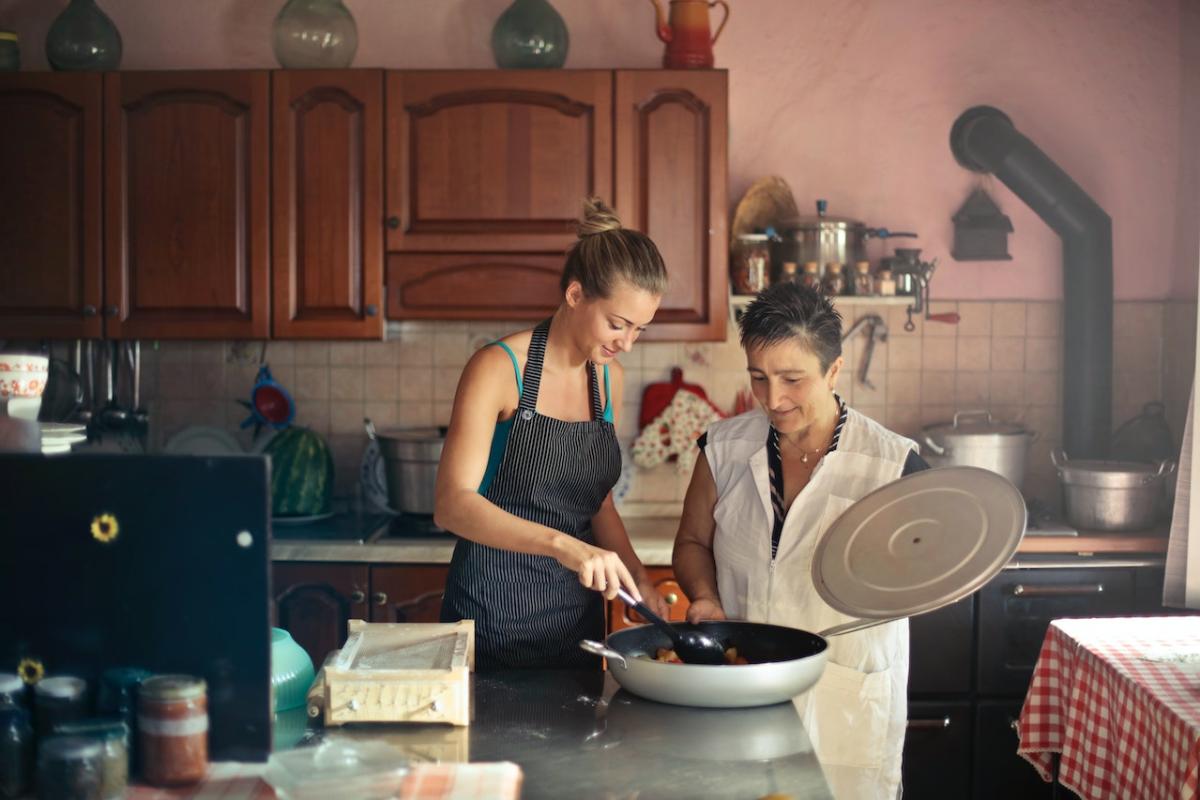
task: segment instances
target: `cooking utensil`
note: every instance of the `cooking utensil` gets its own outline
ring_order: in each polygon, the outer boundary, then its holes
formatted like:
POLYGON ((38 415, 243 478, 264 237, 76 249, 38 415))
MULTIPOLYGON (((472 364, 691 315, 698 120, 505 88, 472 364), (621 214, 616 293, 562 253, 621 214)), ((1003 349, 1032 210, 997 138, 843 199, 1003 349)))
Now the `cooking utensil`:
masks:
POLYGON ((433 514, 436 473, 447 428, 425 428, 378 431, 369 419, 363 419, 368 438, 378 441, 383 455, 387 480, 389 506, 399 512, 426 515, 433 514))
POLYGON ((291 424, 295 415, 295 405, 290 395, 284 387, 273 379, 268 363, 261 363, 252 389, 249 403, 242 402, 252 413, 240 424, 243 429, 255 424, 256 437, 261 426, 268 426, 277 430, 283 429, 291 424))
POLYGON ((1164 460, 1156 464, 1125 461, 1099 460, 1069 460, 1063 451, 1051 452, 1052 462, 1057 469, 1064 492, 1064 504, 1068 522, 1084 530, 1115 531, 1147 529, 1152 526, 1157 518, 1166 481, 1176 470, 1176 462, 1164 460))
POLYGON ((655 652, 672 641, 654 625, 627 628, 609 636, 605 643, 583 641, 582 649, 610 658, 610 671, 621 686, 645 698, 673 704, 732 708, 780 703, 810 689, 822 677, 828 638, 948 606, 977 590, 1003 568, 1017 548, 1026 528, 1025 502, 1014 486, 997 473, 974 467, 949 467, 919 472, 882 487, 850 506, 832 525, 817 546, 811 574, 819 594, 828 605, 856 619, 815 633, 770 624, 732 621, 699 623, 700 630, 734 648, 752 663, 744 665, 669 664, 652 660, 655 652))
POLYGON ((885 321, 877 314, 867 314, 855 321, 842 337, 843 343, 850 339, 862 326, 867 326, 867 343, 858 373, 858 379, 861 384, 873 390, 876 386, 867 378, 876 342, 887 343, 888 331, 885 321))
POLYGON ((1030 445, 1037 439, 1037 434, 1024 429, 1021 425, 994 420, 987 410, 956 411, 950 423, 938 423, 925 427, 922 432, 922 441, 929 451, 928 460, 935 466, 973 466, 991 470, 1003 476, 1016 486, 1023 486, 1030 445))
POLYGON ((912 294, 916 301, 906 309, 907 317, 904 328, 907 332, 915 331, 913 316, 923 314, 925 320, 950 324, 957 324, 961 319, 959 314, 955 312, 931 314, 929 310, 929 288, 932 275, 936 268, 936 260, 925 262, 919 259, 920 249, 897 248, 893 257, 890 261, 890 268, 896 280, 896 295, 912 294))
POLYGON ((715 665, 724 664, 725 645, 720 641, 694 628, 673 625, 664 620, 648 608, 644 602, 637 601, 623 587, 618 587, 617 594, 623 601, 669 636, 673 644, 674 651, 684 663, 715 665))

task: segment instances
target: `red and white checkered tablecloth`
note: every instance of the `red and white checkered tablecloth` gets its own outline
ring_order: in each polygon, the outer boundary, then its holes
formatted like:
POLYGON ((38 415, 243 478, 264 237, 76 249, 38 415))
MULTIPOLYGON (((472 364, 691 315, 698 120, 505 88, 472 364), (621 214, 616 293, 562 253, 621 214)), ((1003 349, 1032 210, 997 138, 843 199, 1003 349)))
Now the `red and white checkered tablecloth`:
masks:
POLYGON ((1051 778, 1053 752, 1061 754, 1058 781, 1086 800, 1148 798, 1196 798, 1200 768, 1200 616, 1057 620, 1047 631, 1018 725, 1019 753, 1032 763, 1048 782, 1051 778))

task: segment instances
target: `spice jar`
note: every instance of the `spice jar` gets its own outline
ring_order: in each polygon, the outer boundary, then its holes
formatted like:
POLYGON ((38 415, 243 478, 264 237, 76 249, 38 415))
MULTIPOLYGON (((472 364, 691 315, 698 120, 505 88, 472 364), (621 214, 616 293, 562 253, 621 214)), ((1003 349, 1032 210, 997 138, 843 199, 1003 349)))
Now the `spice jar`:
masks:
POLYGON ((30 785, 34 767, 34 735, 28 709, 9 700, 0 699, 0 799, 9 800, 23 796, 30 785))
POLYGON ((769 284, 770 240, 766 234, 743 234, 736 237, 731 262, 731 276, 734 292, 738 294, 756 294, 769 284))
POLYGON ((800 279, 796 262, 783 262, 781 269, 779 279, 780 283, 796 282, 800 279))
POLYGON ((876 293, 882 296, 894 296, 896 293, 896 284, 890 269, 881 269, 877 276, 876 287, 876 293))
POLYGON ((855 273, 853 281, 853 293, 857 296, 868 296, 875 293, 875 288, 874 281, 869 271, 870 267, 869 262, 865 261, 858 261, 855 265, 855 273))
POLYGON ((810 261, 804 264, 803 272, 799 280, 800 284, 804 287, 819 291, 821 287, 821 283, 818 263, 810 261))
POLYGON ((34 707, 37 733, 39 737, 50 736, 57 725, 82 719, 86 714, 86 696, 87 682, 80 678, 71 676, 56 676, 43 679, 36 684, 34 707))
POLYGON ((831 262, 826 265, 826 270, 821 282, 822 286, 822 290, 827 296, 834 297, 844 294, 846 287, 846 282, 842 272, 843 265, 838 262, 831 262))
POLYGON ((134 667, 117 667, 106 670, 101 677, 97 702, 97 710, 102 716, 120 718, 128 728, 129 760, 129 774, 137 774, 140 767, 140 750, 137 733, 137 691, 141 683, 152 675, 149 671, 134 667))
POLYGON ((147 679, 140 685, 138 705, 138 722, 142 761, 142 777, 149 783, 159 786, 185 785, 197 782, 204 778, 208 767, 208 721, 206 685, 202 679, 185 675, 162 675, 147 679))
POLYGON ((93 739, 101 745, 100 771, 100 797, 104 800, 119 800, 124 797, 128 782, 129 772, 129 730, 125 722, 115 719, 103 719, 68 723, 58 726, 54 732, 59 735, 78 736, 93 739))
POLYGON ((102 746, 97 740, 85 737, 67 736, 55 736, 42 741, 39 745, 37 787, 39 800, 103 800, 101 793, 101 772, 102 746))

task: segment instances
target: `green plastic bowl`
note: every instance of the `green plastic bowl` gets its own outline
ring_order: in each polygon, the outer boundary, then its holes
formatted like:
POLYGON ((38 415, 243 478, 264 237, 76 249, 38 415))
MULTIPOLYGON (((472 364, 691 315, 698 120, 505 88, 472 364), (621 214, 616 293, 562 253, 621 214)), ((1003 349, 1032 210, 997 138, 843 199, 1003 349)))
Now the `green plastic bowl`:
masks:
POLYGON ((271 683, 275 712, 285 711, 305 706, 307 692, 316 676, 312 661, 304 649, 299 646, 287 631, 279 628, 272 628, 272 656, 271 683))

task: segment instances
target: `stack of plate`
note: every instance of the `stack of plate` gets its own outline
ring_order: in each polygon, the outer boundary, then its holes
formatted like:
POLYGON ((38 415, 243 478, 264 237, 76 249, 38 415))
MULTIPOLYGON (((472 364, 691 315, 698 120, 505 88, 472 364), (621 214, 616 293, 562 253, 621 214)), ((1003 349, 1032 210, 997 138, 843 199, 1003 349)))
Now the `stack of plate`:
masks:
POLYGON ((70 452, 72 444, 86 441, 87 437, 85 426, 81 424, 54 422, 43 422, 39 424, 41 435, 41 452, 48 455, 70 452))

